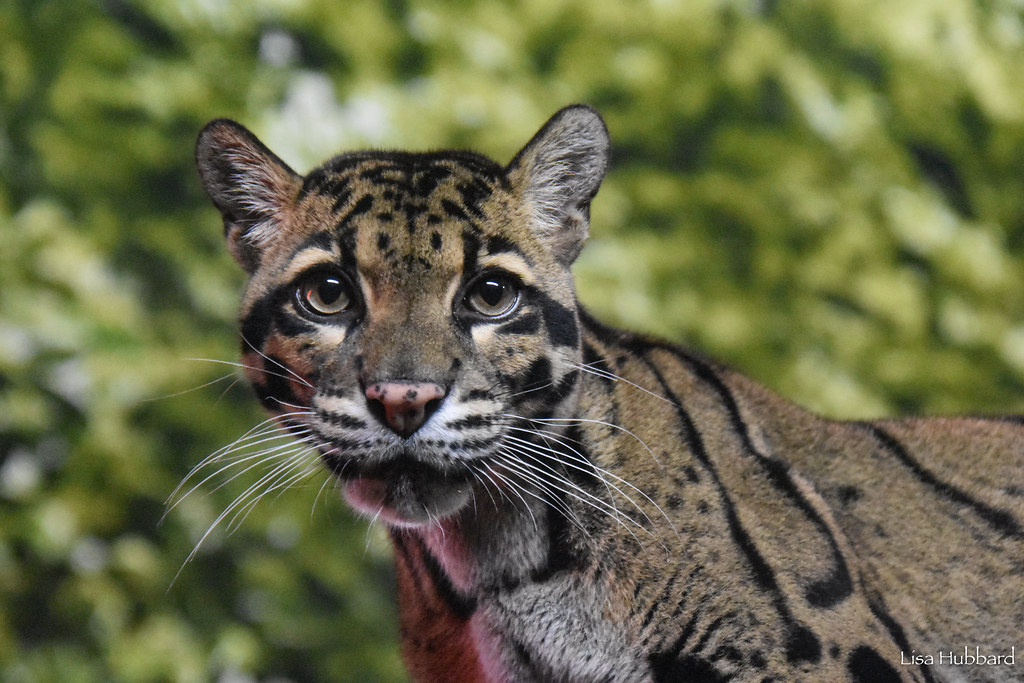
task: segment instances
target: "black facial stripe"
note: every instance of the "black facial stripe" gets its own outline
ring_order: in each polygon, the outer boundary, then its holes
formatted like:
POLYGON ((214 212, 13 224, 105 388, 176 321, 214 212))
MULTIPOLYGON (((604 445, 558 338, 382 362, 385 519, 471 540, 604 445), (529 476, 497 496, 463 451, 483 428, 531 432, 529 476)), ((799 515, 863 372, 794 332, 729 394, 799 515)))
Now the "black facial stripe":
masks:
POLYGON ((573 369, 561 378, 556 385, 554 390, 553 395, 559 399, 562 399, 569 395, 576 383, 579 377, 579 370, 573 369))
POLYGON ((446 423, 445 427, 456 431, 466 429, 490 426, 498 422, 500 418, 494 415, 476 414, 446 423))
POLYGON ((367 423, 361 419, 345 414, 330 412, 321 409, 317 409, 316 414, 319 419, 334 426, 349 429, 361 429, 367 427, 367 423))
POLYGON ((486 243, 486 247, 487 253, 491 255, 495 254, 508 253, 514 254, 523 258, 527 261, 530 261, 520 247, 511 241, 501 236, 494 235, 487 238, 486 243))
POLYGON ((514 405, 539 397, 541 391, 550 387, 553 381, 551 363, 546 357, 541 357, 534 360, 524 372, 513 377, 514 386, 517 394, 514 399, 514 405))
POLYGON ((541 317, 538 312, 529 312, 515 318, 511 321, 496 328, 496 332, 500 334, 531 334, 535 333, 540 329, 541 317))
POLYGON ((590 374, 594 374, 599 378, 609 387, 615 386, 614 373, 606 359, 599 356, 591 344, 584 342, 583 349, 583 364, 595 372, 590 374))
POLYGON ((538 290, 534 289, 531 295, 531 300, 537 301, 542 313, 550 342, 555 346, 576 348, 579 343, 579 329, 576 316, 574 311, 551 298, 538 290))
POLYGON ((375 438, 359 439, 346 438, 335 435, 329 435, 313 426, 308 426, 309 430, 316 439, 327 446, 324 447, 331 456, 325 459, 336 474, 342 474, 333 466, 341 462, 345 462, 348 468, 345 476, 354 476, 360 473, 358 461, 353 460, 343 461, 340 456, 349 456, 354 453, 364 452, 380 448, 382 443, 380 439, 375 438))
POLYGON ((305 239, 297 248, 293 250, 291 258, 295 258, 304 251, 314 249, 328 252, 332 252, 336 245, 336 235, 332 230, 315 232, 305 239))
POLYGON ((277 300, 280 296, 280 291, 275 291, 266 295, 255 302, 240 323, 240 332, 243 342, 243 352, 248 347, 254 350, 262 349, 272 330, 273 314, 277 307, 277 300))
POLYGON ((315 334, 316 328, 313 324, 302 318, 296 315, 287 308, 282 306, 276 310, 274 317, 275 327, 278 333, 285 337, 292 338, 305 334, 315 334))
POLYGON ((344 216, 340 219, 336 225, 335 230, 339 232, 347 228, 351 221, 357 217, 370 211, 374 202, 374 195, 366 194, 359 199, 344 216))
POLYGON ((338 213, 347 203, 352 196, 352 191, 346 187, 343 191, 333 194, 335 198, 331 208, 331 213, 338 213))
POLYGON ((279 411, 287 405, 294 406, 301 403, 292 390, 290 377, 292 377, 292 373, 282 361, 273 355, 266 355, 263 359, 264 372, 262 374, 263 381, 254 387, 261 403, 270 411, 279 411))
POLYGON ((482 182, 479 178, 476 178, 467 183, 459 184, 456 189, 460 194, 467 210, 478 219, 484 218, 484 214, 480 206, 483 201, 492 194, 491 188, 486 184, 482 182))
POLYGON ((548 547, 544 564, 531 574, 531 580, 539 583, 547 581, 561 573, 571 571, 580 571, 592 563, 589 545, 578 541, 575 527, 570 524, 566 515, 562 514, 558 508, 567 504, 566 494, 557 492, 547 494, 558 499, 558 504, 547 507, 546 518, 548 529, 548 547))
POLYGON ((463 257, 462 272, 463 278, 473 277, 477 269, 477 261, 480 242, 478 238, 470 231, 464 230, 462 234, 463 250, 463 257))
POLYGON ((448 199, 441 199, 441 206, 447 216, 454 219, 467 222, 471 222, 469 218, 459 205, 448 199))

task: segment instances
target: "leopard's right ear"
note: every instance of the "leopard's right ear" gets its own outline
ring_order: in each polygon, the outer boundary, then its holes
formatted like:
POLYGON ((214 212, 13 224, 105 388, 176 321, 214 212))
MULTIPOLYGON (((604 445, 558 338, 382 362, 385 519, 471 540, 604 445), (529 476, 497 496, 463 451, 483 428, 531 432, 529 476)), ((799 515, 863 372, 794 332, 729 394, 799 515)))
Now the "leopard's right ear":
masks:
POLYGON ((196 147, 196 162, 204 189, 223 217, 225 234, 231 253, 247 272, 252 273, 259 264, 261 251, 272 242, 301 185, 302 178, 274 154, 248 130, 236 122, 226 119, 218 119, 208 123, 199 134, 196 147))

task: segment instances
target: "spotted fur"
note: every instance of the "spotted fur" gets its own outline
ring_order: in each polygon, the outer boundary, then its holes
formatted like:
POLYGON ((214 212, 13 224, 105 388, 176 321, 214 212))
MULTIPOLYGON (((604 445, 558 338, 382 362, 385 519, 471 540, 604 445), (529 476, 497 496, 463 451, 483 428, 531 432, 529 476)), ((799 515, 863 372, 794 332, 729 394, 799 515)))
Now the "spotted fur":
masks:
POLYGON ((300 177, 236 122, 214 120, 200 135, 196 156, 205 188, 222 214, 230 250, 250 276, 241 307, 243 363, 263 405, 335 474, 353 507, 388 526, 395 550, 404 658, 418 681, 902 681, 1011 680, 1024 676, 1024 432, 1021 418, 833 422, 803 411, 735 372, 675 345, 604 327, 576 302, 570 267, 587 237, 588 208, 606 169, 609 138, 594 111, 578 105, 558 112, 506 167, 466 152, 343 154, 300 177), (1022 663, 969 669, 906 660, 974 646, 1002 655, 1016 647, 1022 663))

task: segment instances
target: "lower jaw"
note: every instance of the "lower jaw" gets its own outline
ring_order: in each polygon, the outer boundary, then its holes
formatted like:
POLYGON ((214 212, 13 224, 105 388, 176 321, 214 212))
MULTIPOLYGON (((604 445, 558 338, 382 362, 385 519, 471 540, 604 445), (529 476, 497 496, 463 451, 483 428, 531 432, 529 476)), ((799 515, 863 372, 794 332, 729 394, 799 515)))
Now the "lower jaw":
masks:
POLYGON ((408 474, 397 474, 386 478, 368 477, 353 478, 344 483, 343 494, 350 505, 358 512, 375 520, 379 519, 392 526, 417 527, 433 524, 456 513, 469 503, 473 495, 470 485, 463 481, 439 477, 433 477, 428 480, 408 474))

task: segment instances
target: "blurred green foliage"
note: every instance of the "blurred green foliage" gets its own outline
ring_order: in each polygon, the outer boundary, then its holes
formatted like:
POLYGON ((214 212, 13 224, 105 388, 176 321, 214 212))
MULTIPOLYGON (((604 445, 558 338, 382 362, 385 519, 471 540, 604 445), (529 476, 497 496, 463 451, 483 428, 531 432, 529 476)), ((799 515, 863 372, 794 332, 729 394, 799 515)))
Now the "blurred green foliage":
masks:
POLYGON ((233 315, 242 276, 221 245, 219 220, 202 195, 191 164, 194 135, 209 118, 227 115, 246 124, 295 167, 304 170, 345 147, 472 147, 506 161, 556 108, 576 100, 592 103, 605 115, 614 139, 613 168, 593 208, 593 239, 576 268, 581 299, 606 321, 688 342, 742 369, 796 401, 835 417, 866 417, 894 413, 1003 412, 1024 410, 1024 32, 1021 4, 1014 0, 905 0, 894 2, 731 0, 481 0, 272 0, 11 0, 0 6, 0 674, 4 681, 401 680, 387 543, 344 509, 324 473, 258 506, 228 534, 221 524, 184 563, 215 517, 263 473, 208 482, 166 516, 164 501, 193 465, 263 419, 232 367, 193 359, 236 360, 233 315))

